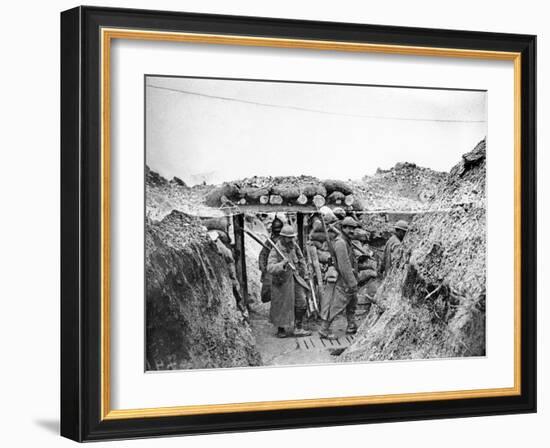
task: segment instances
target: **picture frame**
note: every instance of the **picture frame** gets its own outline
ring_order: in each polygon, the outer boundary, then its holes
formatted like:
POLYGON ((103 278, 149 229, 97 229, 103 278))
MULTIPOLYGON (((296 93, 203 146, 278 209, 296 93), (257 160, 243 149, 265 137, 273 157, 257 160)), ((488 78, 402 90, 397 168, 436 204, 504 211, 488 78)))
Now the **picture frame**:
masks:
POLYGON ((77 441, 151 437, 156 436, 291 428, 536 412, 536 88, 536 36, 526 35, 355 24, 92 7, 78 7, 61 13, 61 435, 77 441), (112 180, 111 161, 111 44, 116 40, 181 42, 222 46, 233 45, 257 49, 276 48, 356 53, 393 54, 413 56, 512 61, 514 68, 514 85, 509 88, 514 100, 514 243, 514 287, 514 387, 396 394, 214 404, 121 409, 111 408, 110 333, 111 299, 110 247, 116 237, 110 231, 112 208, 110 189, 112 180))

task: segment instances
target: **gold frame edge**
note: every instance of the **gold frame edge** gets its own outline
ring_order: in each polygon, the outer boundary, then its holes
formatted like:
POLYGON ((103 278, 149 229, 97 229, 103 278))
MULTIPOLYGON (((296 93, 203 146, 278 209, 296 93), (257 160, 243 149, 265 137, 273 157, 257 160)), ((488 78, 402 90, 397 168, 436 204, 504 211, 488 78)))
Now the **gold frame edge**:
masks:
POLYGON ((111 420, 258 411, 296 409, 374 404, 511 396, 521 395, 521 188, 521 53, 449 48, 425 47, 314 40, 271 38, 209 34, 148 31, 133 29, 101 28, 101 193, 101 258, 102 262, 101 271, 101 395, 100 420, 111 420), (514 286, 514 387, 500 388, 345 397, 234 403, 127 409, 111 409, 110 321, 110 50, 112 39, 123 39, 266 47, 393 54, 404 55, 502 60, 514 61, 514 286))

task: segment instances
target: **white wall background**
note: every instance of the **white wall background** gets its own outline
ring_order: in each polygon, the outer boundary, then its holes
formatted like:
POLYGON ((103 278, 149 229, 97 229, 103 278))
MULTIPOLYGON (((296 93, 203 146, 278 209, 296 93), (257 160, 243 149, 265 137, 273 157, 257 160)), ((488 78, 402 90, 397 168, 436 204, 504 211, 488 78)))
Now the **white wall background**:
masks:
MULTIPOLYGON (((1 445, 6 446, 68 446, 73 442, 58 437, 59 391, 59 12, 79 3, 58 0, 50 2, 9 2, 2 7, 3 24, 0 29, 2 52, 0 111, 1 115, 3 171, 0 177, 3 218, 0 225, 2 308, 0 326, 0 383, 1 445)), ((549 333, 541 323, 550 319, 549 308, 543 304, 549 284, 542 279, 550 275, 545 256, 550 249, 550 239, 542 231, 549 221, 550 207, 545 199, 550 191, 549 158, 544 152, 545 123, 550 120, 548 91, 545 84, 550 59, 546 39, 550 34, 550 24, 544 2, 525 0, 521 2, 464 0, 460 2, 416 1, 371 2, 294 0, 259 2, 252 0, 201 0, 113 1, 87 2, 96 5, 304 19, 360 22, 365 23, 537 34, 538 39, 539 257, 539 413, 535 415, 492 417, 279 431, 118 442, 115 446, 186 446, 190 447, 225 446, 334 446, 343 445, 453 447, 492 445, 500 448, 516 446, 546 446, 550 437, 550 394, 547 387, 549 333)))

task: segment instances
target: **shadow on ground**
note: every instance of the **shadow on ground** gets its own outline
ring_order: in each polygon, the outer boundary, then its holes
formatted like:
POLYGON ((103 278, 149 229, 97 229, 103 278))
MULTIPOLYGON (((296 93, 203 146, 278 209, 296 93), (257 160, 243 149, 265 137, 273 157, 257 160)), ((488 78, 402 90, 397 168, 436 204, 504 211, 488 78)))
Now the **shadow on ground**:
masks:
POLYGON ((38 420, 34 420, 35 425, 41 428, 50 433, 57 434, 61 433, 60 432, 60 425, 59 420, 55 419, 36 419, 38 420))

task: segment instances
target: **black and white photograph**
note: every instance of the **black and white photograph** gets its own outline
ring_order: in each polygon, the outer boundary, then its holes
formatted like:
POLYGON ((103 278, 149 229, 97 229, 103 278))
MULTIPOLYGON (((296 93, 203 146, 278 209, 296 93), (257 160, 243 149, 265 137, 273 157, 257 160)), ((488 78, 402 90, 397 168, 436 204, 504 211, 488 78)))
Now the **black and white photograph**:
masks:
POLYGON ((260 367, 486 356, 486 189, 487 91, 480 90, 423 88, 412 86, 358 85, 262 80, 225 79, 146 75, 145 80, 145 282, 146 299, 145 371, 260 367))

